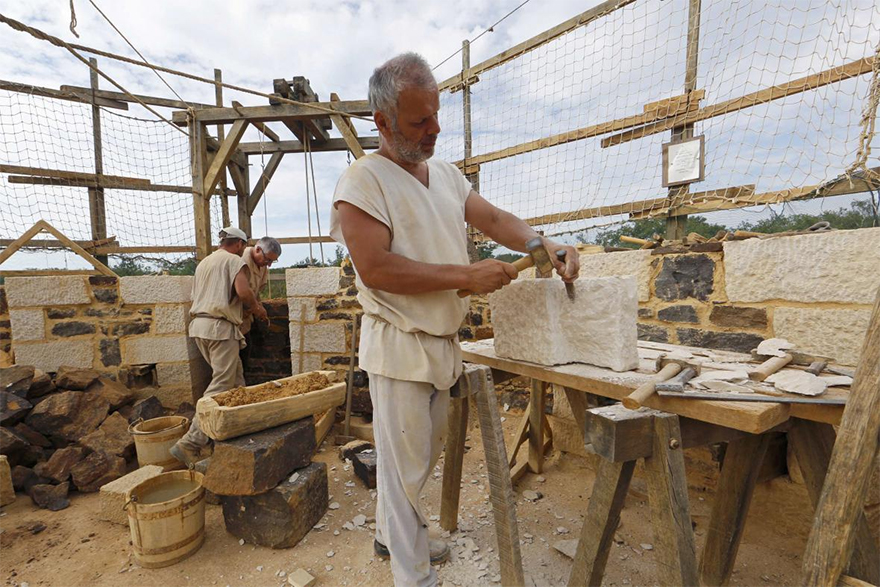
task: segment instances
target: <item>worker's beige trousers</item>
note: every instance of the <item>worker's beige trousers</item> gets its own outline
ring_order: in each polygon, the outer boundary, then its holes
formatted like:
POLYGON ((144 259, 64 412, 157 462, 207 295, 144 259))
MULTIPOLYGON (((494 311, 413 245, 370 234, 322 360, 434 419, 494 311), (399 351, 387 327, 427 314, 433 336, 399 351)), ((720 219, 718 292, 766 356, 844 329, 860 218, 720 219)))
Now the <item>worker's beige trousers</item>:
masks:
MULTIPOLYGON (((219 340, 213 340, 193 337, 192 339, 200 352, 212 369, 212 379, 203 396, 209 396, 241 386, 245 385, 242 365, 239 354, 240 346, 240 341, 235 339, 219 340)), ((191 450, 196 450, 207 445, 210 441, 209 437, 200 430, 197 414, 193 419, 189 430, 179 441, 182 445, 191 450)))
POLYGON ((376 540, 387 546, 391 554, 391 564, 395 587, 433 587, 437 585, 437 574, 430 565, 428 525, 419 505, 419 496, 442 451, 446 435, 449 390, 438 390, 428 383, 397 380, 370 373, 368 378, 373 409, 373 430, 377 453, 377 479, 376 540))

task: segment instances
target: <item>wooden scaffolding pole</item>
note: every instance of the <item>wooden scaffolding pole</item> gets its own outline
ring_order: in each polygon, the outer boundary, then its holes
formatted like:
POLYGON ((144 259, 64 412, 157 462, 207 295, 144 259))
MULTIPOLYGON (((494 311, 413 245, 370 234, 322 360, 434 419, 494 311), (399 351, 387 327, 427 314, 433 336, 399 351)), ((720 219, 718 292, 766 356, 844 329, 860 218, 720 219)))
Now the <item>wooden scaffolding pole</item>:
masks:
MULTIPOLYGON (((214 70, 214 79, 218 82, 215 86, 215 102, 218 107, 223 107, 223 101, 222 80, 222 71, 216 67, 214 70)), ((226 197, 221 197, 222 223, 224 227, 231 225, 228 201, 226 197)), ((224 171, 221 175, 219 183, 221 193, 226 193, 227 185, 227 179, 224 171)), ((225 129, 222 124, 217 126, 217 135, 218 141, 222 144, 225 137, 225 129)))
POLYGON ((206 132, 204 125, 191 116, 189 126, 192 186, 196 249, 196 257, 199 262, 211 253, 210 199, 206 197, 204 187, 207 152, 205 136, 206 132))
MULTIPOLYGON (((106 239, 107 235, 106 221, 105 196, 104 188, 97 185, 88 189, 92 240, 106 239)), ((98 177, 103 174, 103 162, 101 120, 100 108, 96 103, 92 103, 92 122, 95 168, 95 173, 98 177)), ((93 94, 99 90, 99 79, 97 71, 97 62, 96 58, 90 58, 90 83, 93 94)), ((105 266, 108 262, 108 255, 100 255, 96 259, 105 266)))

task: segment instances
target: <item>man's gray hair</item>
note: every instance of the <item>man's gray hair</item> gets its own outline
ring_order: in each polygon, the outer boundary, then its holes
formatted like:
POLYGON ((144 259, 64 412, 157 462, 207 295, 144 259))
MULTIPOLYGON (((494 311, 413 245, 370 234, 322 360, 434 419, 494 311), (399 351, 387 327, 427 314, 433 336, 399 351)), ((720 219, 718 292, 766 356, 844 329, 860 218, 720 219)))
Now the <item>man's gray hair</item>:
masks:
POLYGON ((415 52, 407 52, 393 58, 375 69, 369 81, 368 97, 371 110, 374 114, 379 111, 396 121, 399 95, 402 90, 409 87, 424 88, 428 89, 437 87, 437 83, 430 66, 424 58, 415 52))
POLYGON ((281 246, 279 242, 274 238, 268 236, 264 236, 255 244, 265 253, 273 253, 280 256, 281 254, 281 246))

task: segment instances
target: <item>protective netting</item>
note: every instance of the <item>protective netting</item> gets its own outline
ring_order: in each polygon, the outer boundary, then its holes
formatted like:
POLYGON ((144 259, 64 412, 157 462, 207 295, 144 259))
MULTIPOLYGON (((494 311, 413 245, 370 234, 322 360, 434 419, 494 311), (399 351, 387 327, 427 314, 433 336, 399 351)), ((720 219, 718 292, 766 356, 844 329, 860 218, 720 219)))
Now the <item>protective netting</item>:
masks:
MULTIPOLYGON (((668 190, 662 186, 662 144, 672 140, 669 130, 603 148, 601 139, 632 129, 623 129, 557 145, 532 145, 529 152, 515 153, 513 148, 544 138, 643 113, 645 104, 684 94, 688 24, 688 1, 638 0, 479 75, 471 86, 473 161, 479 163, 480 192, 492 202, 528 220, 552 214, 553 218, 532 222, 550 234, 568 233, 627 220, 631 212, 663 211, 668 190)), ((873 0, 820 0, 749 2, 702 0, 696 88, 705 91, 702 108, 868 58, 875 58, 880 46, 880 5, 873 0)), ((691 193, 753 185, 759 194, 820 184, 836 179, 856 161, 862 133, 869 144, 880 129, 861 125, 873 77, 869 65, 862 75, 694 123, 694 135, 705 135, 705 180, 690 186, 691 193)), ((441 137, 437 155, 452 162, 464 159, 463 91, 441 93, 441 137)), ((867 158, 867 167, 878 167, 877 150, 867 158)))
MULTIPOLYGON (((101 139, 104 175, 149 180, 153 186, 175 186, 178 191, 163 191, 104 188, 107 236, 114 236, 119 247, 175 247, 195 245, 193 206, 191 191, 190 153, 187 136, 133 104, 128 112, 101 107, 101 139)), ((32 168, 89 173, 96 172, 91 105, 37 96, 19 92, 0 91, 0 163, 32 168)), ((41 218, 74 240, 92 240, 88 188, 68 185, 39 185, 10 183, 8 173, 0 173, 0 239, 15 239, 41 218)), ((211 206, 212 226, 221 226, 221 209, 218 197, 213 197, 211 206)), ((168 253, 147 253, 140 256, 169 259, 168 253)), ((179 253, 170 258, 192 255, 179 253)))

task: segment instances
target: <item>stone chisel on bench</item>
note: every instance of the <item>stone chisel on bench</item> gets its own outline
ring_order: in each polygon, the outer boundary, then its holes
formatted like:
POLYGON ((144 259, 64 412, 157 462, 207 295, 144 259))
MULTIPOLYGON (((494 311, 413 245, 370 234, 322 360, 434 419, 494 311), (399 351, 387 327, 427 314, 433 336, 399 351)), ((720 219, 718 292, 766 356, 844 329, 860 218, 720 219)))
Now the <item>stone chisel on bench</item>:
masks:
POLYGON ((657 372, 652 376, 650 380, 636 388, 633 392, 622 400, 623 405, 627 408, 632 410, 636 410, 642 407, 644 403, 655 393, 655 388, 659 384, 667 381, 679 374, 683 369, 690 368, 694 370, 699 374, 700 367, 678 358, 671 358, 665 355, 661 355, 656 361, 657 372))
POLYGON ((697 376, 698 373, 696 368, 692 366, 687 366, 678 375, 666 381, 656 384, 656 391, 659 393, 664 391, 671 392, 683 392, 685 387, 690 380, 697 376))

